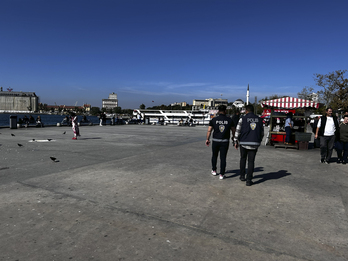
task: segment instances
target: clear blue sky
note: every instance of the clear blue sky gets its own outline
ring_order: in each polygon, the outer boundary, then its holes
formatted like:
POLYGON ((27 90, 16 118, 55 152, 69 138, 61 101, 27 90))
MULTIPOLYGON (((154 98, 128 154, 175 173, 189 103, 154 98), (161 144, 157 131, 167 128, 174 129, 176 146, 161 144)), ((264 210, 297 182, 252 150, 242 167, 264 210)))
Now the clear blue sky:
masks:
POLYGON ((271 0, 107 0, 90 1, 86 0, 1 0, 0 5, 0 84, 5 90, 10 86, 15 91, 32 91, 39 95, 42 103, 70 105, 88 103, 101 108, 101 99, 107 98, 110 92, 118 93, 119 105, 123 108, 138 108, 143 102, 147 107, 184 101, 192 104, 192 99, 223 98, 233 101, 239 98, 246 100, 246 87, 250 85, 251 102, 256 95, 258 100, 273 94, 294 96, 307 85, 316 88, 313 73, 325 74, 337 70, 348 69, 348 29, 348 0, 271 0))

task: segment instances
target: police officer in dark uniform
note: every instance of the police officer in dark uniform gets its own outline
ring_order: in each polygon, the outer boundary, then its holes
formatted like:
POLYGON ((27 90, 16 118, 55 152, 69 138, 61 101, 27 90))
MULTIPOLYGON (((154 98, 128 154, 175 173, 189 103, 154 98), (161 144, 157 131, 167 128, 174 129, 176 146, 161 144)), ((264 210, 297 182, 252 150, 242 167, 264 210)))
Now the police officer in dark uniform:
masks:
POLYGON ((246 181, 246 186, 250 186, 253 184, 252 181, 254 168, 254 164, 256 155, 258 148, 261 144, 262 139, 264 134, 263 124, 262 119, 253 113, 254 109, 253 105, 246 105, 246 115, 241 118, 238 123, 234 139, 235 143, 235 147, 237 150, 240 144, 240 181, 246 181), (245 175, 246 161, 248 157, 248 169, 246 178, 245 180, 245 175))
POLYGON ((226 158, 229 146, 230 133, 232 130, 232 134, 234 137, 235 129, 232 119, 226 116, 226 106, 222 105, 218 107, 219 112, 219 116, 213 118, 209 123, 206 139, 206 145, 209 146, 211 133, 213 132, 212 155, 212 169, 211 174, 215 176, 217 175, 216 170, 217 163, 217 159, 220 152, 220 173, 219 178, 224 180, 225 176, 226 162, 226 158))

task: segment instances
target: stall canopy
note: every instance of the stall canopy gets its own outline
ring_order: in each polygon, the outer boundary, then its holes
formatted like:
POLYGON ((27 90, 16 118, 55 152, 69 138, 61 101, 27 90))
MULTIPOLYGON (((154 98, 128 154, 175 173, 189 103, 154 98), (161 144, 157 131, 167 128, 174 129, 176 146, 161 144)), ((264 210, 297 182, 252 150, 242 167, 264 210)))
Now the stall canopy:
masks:
POLYGON ((291 97, 283 97, 285 98, 281 98, 270 100, 262 101, 261 106, 264 107, 266 106, 276 108, 285 108, 289 109, 304 108, 319 108, 319 103, 309 100, 302 99, 291 97))

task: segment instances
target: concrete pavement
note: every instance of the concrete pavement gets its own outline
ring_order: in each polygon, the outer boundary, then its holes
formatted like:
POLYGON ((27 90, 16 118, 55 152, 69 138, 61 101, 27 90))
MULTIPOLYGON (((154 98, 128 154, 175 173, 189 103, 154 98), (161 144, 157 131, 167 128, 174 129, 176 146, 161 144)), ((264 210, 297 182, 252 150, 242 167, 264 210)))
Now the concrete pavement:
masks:
POLYGON ((348 260, 348 219, 347 215, 348 197, 348 166, 334 163, 328 165, 320 163, 319 149, 304 151, 261 146, 256 157, 254 179, 255 185, 246 187, 244 182, 239 181, 239 152, 231 146, 228 154, 227 179, 220 180, 210 174, 211 148, 204 145, 207 127, 191 127, 135 125, 80 127, 82 138, 73 142, 71 129, 67 127, 55 127, 19 129, 13 130, 6 128, 0 129, 1 158, 0 169, 0 251, 0 260, 210 260, 278 260, 282 261, 299 260, 328 261, 327 260, 348 260), (57 162, 52 161, 49 157, 55 157, 57 162))

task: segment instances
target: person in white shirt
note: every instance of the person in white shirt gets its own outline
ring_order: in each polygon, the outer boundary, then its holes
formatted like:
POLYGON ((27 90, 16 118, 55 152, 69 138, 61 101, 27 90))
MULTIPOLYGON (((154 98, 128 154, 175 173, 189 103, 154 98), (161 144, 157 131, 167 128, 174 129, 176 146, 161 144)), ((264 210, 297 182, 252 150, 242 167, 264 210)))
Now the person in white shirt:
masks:
POLYGON ((329 164, 331 159, 333 149, 336 136, 339 136, 339 127, 337 117, 331 114, 333 113, 332 108, 327 108, 326 111, 326 115, 321 117, 318 122, 317 128, 316 131, 315 138, 316 140, 319 136, 320 138, 320 145, 321 163, 324 163, 329 164))

